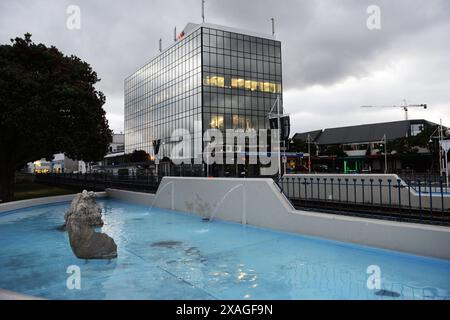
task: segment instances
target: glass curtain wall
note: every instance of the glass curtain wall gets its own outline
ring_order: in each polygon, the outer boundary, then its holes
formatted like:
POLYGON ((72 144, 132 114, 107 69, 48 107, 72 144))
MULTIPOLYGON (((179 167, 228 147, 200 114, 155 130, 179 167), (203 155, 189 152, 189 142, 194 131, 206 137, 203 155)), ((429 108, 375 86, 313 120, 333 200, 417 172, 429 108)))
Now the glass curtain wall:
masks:
POLYGON ((277 41, 203 27, 202 32, 203 55, 202 59, 203 73, 203 129, 214 128, 223 129, 250 129, 269 128, 268 114, 275 102, 278 94, 280 98, 280 104, 282 112, 282 78, 281 55, 281 43, 277 41))
MULTIPOLYGON (((163 52, 125 80, 125 139, 126 153, 131 153, 135 150, 145 150, 152 158, 154 157, 152 144, 154 140, 161 139, 161 144, 159 154, 160 160, 164 157, 170 157, 171 148, 175 142, 170 139, 172 132, 176 129, 183 128, 188 130, 192 138, 196 132, 194 132, 194 121, 200 121, 198 133, 201 133, 202 112, 201 107, 201 33, 199 29, 163 52)), ((182 137, 187 140, 190 137, 182 137)))

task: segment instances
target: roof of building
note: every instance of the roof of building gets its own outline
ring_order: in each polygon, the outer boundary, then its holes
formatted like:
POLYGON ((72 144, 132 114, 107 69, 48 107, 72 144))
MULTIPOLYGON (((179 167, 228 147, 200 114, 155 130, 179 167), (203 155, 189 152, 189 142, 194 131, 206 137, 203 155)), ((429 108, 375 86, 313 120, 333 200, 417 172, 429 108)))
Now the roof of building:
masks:
MULTIPOLYGON (((377 123, 360 125, 334 128, 329 128, 322 130, 310 131, 311 137, 313 137, 312 132, 320 132, 313 141, 320 145, 339 144, 364 143, 382 141, 385 134, 387 140, 391 140, 409 136, 411 124, 420 124, 431 123, 422 119, 417 120, 407 120, 381 123, 377 123)), ((299 133, 294 135, 293 139, 300 139, 305 141, 308 134, 308 132, 304 133, 299 133)))
POLYGON ((310 138, 311 142, 315 141, 322 132, 322 130, 313 130, 315 131, 311 131, 302 133, 298 133, 294 134, 293 139, 296 140, 308 141, 308 135, 310 138))
POLYGON ((203 27, 225 31, 234 33, 243 34, 260 38, 265 38, 271 40, 276 40, 274 36, 272 34, 268 34, 260 32, 251 31, 247 30, 224 26, 215 24, 207 23, 203 22, 205 23, 198 24, 192 23, 188 23, 183 30, 186 36, 191 33, 197 30, 198 28, 203 27))

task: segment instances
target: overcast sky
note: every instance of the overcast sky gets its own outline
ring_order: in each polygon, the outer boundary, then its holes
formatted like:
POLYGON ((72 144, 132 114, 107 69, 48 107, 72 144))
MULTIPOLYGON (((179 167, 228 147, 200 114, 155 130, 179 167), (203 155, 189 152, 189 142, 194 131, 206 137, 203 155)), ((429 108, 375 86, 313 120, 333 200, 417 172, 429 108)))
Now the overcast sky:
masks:
MULTIPOLYGON (((409 118, 423 118, 436 122, 442 117, 444 125, 450 125, 450 0, 369 0, 325 0, 321 1, 291 0, 206 0, 206 22, 266 33, 271 33, 270 17, 276 18, 276 36, 282 43, 284 94, 284 106, 292 116, 293 133, 323 128, 383 121, 404 120, 404 111, 394 108, 362 109, 359 105, 400 105, 405 98, 410 104, 427 103, 429 110, 410 109, 409 118), (380 7, 381 29, 369 30, 366 22, 370 15, 366 11, 370 4, 380 7)), ((66 54, 75 54, 92 65, 101 79, 98 87, 107 97, 105 108, 111 126, 116 132, 123 131, 123 79, 136 70, 158 52, 158 38, 163 37, 163 46, 172 42, 174 25, 180 30, 189 22, 201 22, 201 0, 171 0, 121 1, 117 0, 87 1, 42 0, 38 1, 0 0, 0 43, 9 43, 9 39, 30 32, 34 41, 56 46, 66 54), (78 5, 81 10, 81 29, 70 30, 65 26, 69 16, 66 12, 69 5, 78 5)))

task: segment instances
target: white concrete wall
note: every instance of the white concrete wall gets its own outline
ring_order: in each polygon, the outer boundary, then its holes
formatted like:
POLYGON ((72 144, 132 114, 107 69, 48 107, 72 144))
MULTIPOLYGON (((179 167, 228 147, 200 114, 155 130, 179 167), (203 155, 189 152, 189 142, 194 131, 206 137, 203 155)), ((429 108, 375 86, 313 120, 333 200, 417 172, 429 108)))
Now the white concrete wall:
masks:
POLYGON ((145 193, 113 189, 106 189, 107 196, 111 198, 140 204, 145 205, 152 206, 155 195, 150 193, 145 193))
MULTIPOLYGON (((271 179, 245 179, 173 177, 165 177, 162 182, 154 199, 154 205, 157 207, 199 214, 205 217, 245 223, 286 232, 297 233, 353 243, 446 259, 450 259, 450 228, 437 226, 414 224, 328 214, 295 210, 271 179)), ((127 198, 133 193, 108 189, 108 196, 128 199, 144 198, 139 201, 149 201, 150 196, 139 194, 127 198)))

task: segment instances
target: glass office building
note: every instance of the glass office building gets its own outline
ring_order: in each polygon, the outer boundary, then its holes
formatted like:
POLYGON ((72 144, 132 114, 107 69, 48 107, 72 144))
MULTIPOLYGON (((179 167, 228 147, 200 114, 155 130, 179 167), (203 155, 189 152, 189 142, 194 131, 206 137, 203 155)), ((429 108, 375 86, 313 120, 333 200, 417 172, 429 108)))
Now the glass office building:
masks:
POLYGON ((128 154, 136 150, 144 150, 154 157, 153 140, 161 140, 159 158, 169 157, 174 142, 171 138, 173 130, 180 128, 187 129, 191 135, 182 138, 191 140, 194 145, 194 135, 200 136, 206 129, 213 128, 222 130, 229 129, 250 129, 269 128, 268 114, 279 95, 282 107, 282 78, 281 43, 269 35, 263 35, 215 25, 204 23, 198 25, 189 23, 180 35, 178 40, 125 80, 125 149, 128 154))

